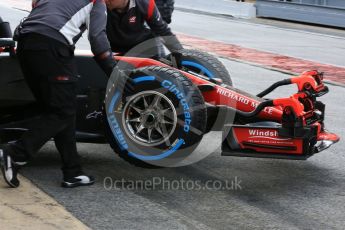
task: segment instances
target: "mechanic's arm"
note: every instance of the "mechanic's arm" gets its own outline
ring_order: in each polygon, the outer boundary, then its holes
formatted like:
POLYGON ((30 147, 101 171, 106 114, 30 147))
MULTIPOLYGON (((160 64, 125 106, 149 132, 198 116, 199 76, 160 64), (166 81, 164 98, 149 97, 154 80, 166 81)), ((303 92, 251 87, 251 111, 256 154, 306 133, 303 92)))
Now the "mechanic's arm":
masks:
POLYGON ((161 15, 156 5, 153 0, 148 0, 148 5, 147 7, 148 11, 146 20, 148 25, 155 34, 163 38, 164 44, 171 52, 177 51, 183 49, 183 47, 177 38, 171 31, 167 23, 163 20, 161 15))
POLYGON ((86 22, 88 29, 88 38, 90 42, 91 49, 95 57, 94 58, 99 65, 108 76, 110 76, 113 70, 116 65, 116 62, 113 57, 108 39, 106 33, 106 25, 107 21, 106 6, 103 0, 96 0, 90 13, 90 17, 89 22, 86 22))

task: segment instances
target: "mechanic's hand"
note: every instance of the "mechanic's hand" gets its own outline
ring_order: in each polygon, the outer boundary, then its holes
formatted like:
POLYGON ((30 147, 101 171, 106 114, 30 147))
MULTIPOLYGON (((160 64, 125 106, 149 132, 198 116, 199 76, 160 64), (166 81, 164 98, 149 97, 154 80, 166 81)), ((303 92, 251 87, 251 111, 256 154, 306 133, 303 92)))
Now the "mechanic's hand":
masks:
POLYGON ((118 63, 114 60, 112 52, 108 51, 105 52, 100 54, 96 56, 94 56, 94 59, 97 63, 102 69, 106 74, 109 78, 110 77, 113 71, 113 69, 116 65, 118 63))

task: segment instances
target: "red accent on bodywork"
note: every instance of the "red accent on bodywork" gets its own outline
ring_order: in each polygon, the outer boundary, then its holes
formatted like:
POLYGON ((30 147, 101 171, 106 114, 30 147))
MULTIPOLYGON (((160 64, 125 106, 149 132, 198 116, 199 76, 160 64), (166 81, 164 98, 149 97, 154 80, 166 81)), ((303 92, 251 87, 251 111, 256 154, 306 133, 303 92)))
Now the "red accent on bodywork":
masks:
POLYGON ((335 143, 339 141, 340 139, 341 138, 337 135, 333 133, 330 133, 326 131, 323 131, 318 134, 318 139, 316 140, 320 141, 325 140, 331 141, 335 143))
POLYGON ((233 133, 235 138, 242 149, 250 149, 258 152, 273 153, 291 154, 298 155, 303 155, 303 139, 291 138, 282 137, 278 135, 278 129, 270 128, 233 127, 233 133), (295 150, 279 149, 271 148, 273 147, 290 148, 295 150), (261 147, 251 146, 245 143, 249 143, 255 145, 263 145, 261 147), (264 145, 271 146, 267 148, 263 147, 264 145))
POLYGON ((145 58, 128 57, 122 56, 117 56, 113 57, 118 61, 122 61, 131 64, 133 67, 138 68, 144 67, 147 66, 160 66, 169 67, 169 66, 164 64, 161 62, 157 61, 153 59, 145 58))
POLYGON ((297 85, 299 91, 301 91, 305 89, 308 90, 311 88, 317 92, 323 89, 324 89, 324 84, 320 84, 317 82, 321 82, 323 78, 322 74, 316 71, 308 71, 303 73, 302 74, 302 75, 295 77, 291 78, 291 81, 292 83, 297 85))
POLYGON ((273 100, 274 105, 276 106, 280 106, 285 107, 283 108, 289 107, 293 109, 297 116, 302 116, 305 114, 304 111, 304 107, 302 103, 297 99, 293 96, 289 98, 282 98, 273 100))
MULTIPOLYGON (((251 112, 256 109, 256 107, 262 102, 253 98, 256 98, 254 97, 247 96, 236 91, 235 89, 227 88, 217 85, 215 85, 215 89, 207 92, 203 92, 203 94, 205 101, 211 104, 216 105, 222 105, 230 107, 243 112, 251 112)), ((258 116, 262 119, 266 119, 268 120, 280 122, 282 115, 282 109, 279 105, 275 107, 268 107, 263 110, 258 116)), ((192 75, 184 74, 189 78, 196 84, 201 84, 196 81, 200 78, 192 75)), ((211 84, 205 80, 199 79, 203 81, 202 84, 211 84)))

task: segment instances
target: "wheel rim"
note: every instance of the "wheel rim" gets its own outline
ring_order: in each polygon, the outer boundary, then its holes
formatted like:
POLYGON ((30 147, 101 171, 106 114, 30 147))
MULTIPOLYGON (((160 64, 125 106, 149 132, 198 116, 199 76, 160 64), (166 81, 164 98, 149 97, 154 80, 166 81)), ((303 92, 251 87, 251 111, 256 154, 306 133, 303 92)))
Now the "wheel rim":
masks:
POLYGON ((177 124, 177 115, 175 107, 169 98, 159 92, 153 91, 144 91, 132 96, 125 106, 122 121, 127 135, 135 142, 141 145, 148 146, 156 146, 168 141, 168 140, 174 132, 177 124))

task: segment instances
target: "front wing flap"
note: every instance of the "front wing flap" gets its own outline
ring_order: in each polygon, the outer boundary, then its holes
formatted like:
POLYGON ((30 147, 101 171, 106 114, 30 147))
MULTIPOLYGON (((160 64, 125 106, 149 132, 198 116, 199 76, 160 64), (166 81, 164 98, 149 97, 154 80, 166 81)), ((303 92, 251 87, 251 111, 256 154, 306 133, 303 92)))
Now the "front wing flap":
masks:
POLYGON ((339 140, 336 135, 324 132, 325 133, 318 134, 318 130, 316 126, 306 127, 304 136, 300 137, 288 137, 280 136, 279 132, 281 128, 281 124, 266 122, 267 125, 226 125, 223 130, 222 155, 227 156, 253 157, 262 158, 292 159, 293 160, 305 160, 314 154, 319 152, 327 148, 339 140))

